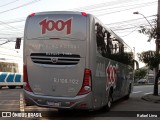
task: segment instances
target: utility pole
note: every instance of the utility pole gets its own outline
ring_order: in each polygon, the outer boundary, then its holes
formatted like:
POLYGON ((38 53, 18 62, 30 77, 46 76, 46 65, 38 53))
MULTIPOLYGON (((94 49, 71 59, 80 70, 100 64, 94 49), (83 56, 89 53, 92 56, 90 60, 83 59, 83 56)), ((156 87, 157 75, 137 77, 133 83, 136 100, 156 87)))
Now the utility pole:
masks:
MULTIPOLYGON (((133 69, 134 67, 133 72, 133 78, 134 84, 136 82, 135 79, 135 64, 134 62, 134 66, 133 69)), ((134 51, 133 56, 134 61, 135 59, 135 47, 133 47, 133 53, 134 51)))
POLYGON ((156 51, 159 55, 160 53, 160 0, 158 0, 158 8, 157 21, 157 34, 156 47, 156 51))
MULTIPOLYGON (((156 29, 157 34, 156 45, 156 54, 158 54, 159 56, 160 52, 160 0, 158 0, 158 5, 157 18, 157 31, 156 29)), ((158 78, 160 77, 159 74, 160 73, 159 68, 160 70, 159 66, 160 65, 158 65, 155 70, 155 78, 154 91, 154 95, 158 95, 158 78)))

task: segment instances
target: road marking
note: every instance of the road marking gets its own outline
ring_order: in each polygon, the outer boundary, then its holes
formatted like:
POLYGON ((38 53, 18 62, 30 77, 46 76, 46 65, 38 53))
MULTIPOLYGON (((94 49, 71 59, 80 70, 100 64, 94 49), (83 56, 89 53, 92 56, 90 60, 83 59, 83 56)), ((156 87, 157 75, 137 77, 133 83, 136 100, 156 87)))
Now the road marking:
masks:
POLYGON ((0 111, 5 111, 3 110, 8 111, 10 110, 11 112, 13 110, 14 111, 18 110, 16 111, 19 111, 19 107, 13 107, 11 108, 0 108, 0 111))
MULTIPOLYGON (((29 109, 34 110, 45 111, 49 111, 51 109, 47 108, 43 108, 34 106, 26 106, 28 107, 24 110, 31 110, 29 109)), ((54 111, 58 109, 54 109, 54 108, 50 111, 54 111)))
POLYGON ((24 102, 22 93, 20 93, 20 111, 23 112, 24 112, 24 102))
POLYGON ((132 94, 143 92, 141 91, 136 91, 131 93, 134 93, 132 94))
POLYGON ((149 94, 153 94, 153 92, 148 92, 150 93, 144 93, 145 95, 149 94))
POLYGON ((6 105, 9 106, 14 106, 18 105, 19 107, 19 104, 4 104, 0 103, 0 107, 1 105, 6 106, 6 105))

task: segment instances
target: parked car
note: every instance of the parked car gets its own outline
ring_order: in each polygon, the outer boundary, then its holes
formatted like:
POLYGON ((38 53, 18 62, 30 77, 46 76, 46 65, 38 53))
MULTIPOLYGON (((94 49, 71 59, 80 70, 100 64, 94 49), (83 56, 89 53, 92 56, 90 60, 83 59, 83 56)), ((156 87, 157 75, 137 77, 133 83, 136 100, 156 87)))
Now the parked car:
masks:
POLYGON ((147 79, 141 79, 137 81, 137 83, 142 84, 148 83, 147 79))

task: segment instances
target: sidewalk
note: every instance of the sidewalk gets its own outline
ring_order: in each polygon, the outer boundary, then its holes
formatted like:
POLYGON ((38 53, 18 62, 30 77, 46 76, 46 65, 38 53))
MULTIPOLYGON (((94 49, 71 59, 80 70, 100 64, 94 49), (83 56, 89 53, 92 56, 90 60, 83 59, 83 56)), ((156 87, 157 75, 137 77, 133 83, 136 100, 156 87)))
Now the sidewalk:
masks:
POLYGON ((159 96, 155 96, 152 94, 148 94, 141 97, 141 99, 142 99, 149 102, 158 103, 160 104, 160 93, 159 96))

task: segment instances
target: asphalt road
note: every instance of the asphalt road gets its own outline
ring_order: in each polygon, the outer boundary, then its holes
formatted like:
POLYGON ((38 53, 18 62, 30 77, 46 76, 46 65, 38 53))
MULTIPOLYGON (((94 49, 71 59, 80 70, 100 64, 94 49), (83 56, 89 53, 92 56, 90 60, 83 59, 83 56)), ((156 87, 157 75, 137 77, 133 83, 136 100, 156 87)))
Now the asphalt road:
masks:
MULTIPOLYGON (((144 95, 153 93, 153 85, 144 85, 142 86, 135 86, 129 100, 126 100, 122 99, 118 101, 116 101, 112 107, 111 111, 107 113, 108 112, 98 111, 91 112, 81 111, 69 111, 59 112, 55 109, 51 108, 44 108, 33 106, 29 107, 25 107, 24 105, 23 98, 22 89, 18 88, 14 89, 2 88, 0 91, 0 111, 2 112, 7 111, 11 112, 18 111, 28 111, 32 112, 45 111, 45 115, 47 116, 42 116, 42 118, 37 118, 43 120, 45 119, 50 120, 48 119, 59 120, 65 120, 76 119, 83 120, 81 119, 88 120, 131 120, 136 119, 145 120, 147 119, 160 120, 160 118, 137 118, 136 116, 137 114, 141 114, 141 111, 147 111, 146 114, 152 114, 153 111, 158 111, 160 114, 160 104, 153 103, 142 100, 141 97, 144 95), (135 116, 136 117, 126 117, 129 115, 135 116), (50 116, 54 116, 54 118, 48 117, 50 116), (114 116, 118 115, 117 116, 117 117, 114 116)), ((159 94, 160 92, 160 85, 159 87, 159 94)))

